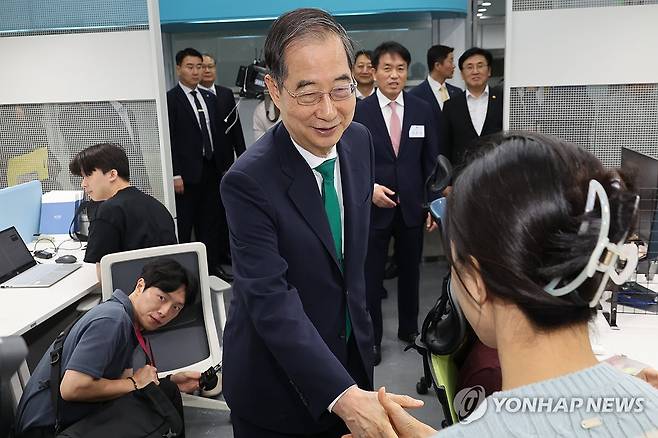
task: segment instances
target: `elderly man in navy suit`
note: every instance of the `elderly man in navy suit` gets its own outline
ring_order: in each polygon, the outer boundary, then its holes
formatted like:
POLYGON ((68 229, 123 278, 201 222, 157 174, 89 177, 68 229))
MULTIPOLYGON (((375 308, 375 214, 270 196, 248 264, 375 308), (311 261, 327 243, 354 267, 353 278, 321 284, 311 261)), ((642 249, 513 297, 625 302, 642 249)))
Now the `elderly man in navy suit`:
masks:
POLYGON ((382 321, 381 304, 381 295, 388 244, 391 237, 395 237, 395 256, 399 271, 398 280, 398 338, 406 342, 413 342, 418 331, 419 291, 419 266, 421 259, 424 221, 428 230, 433 230, 436 226, 424 208, 427 198, 425 183, 434 166, 439 150, 437 130, 430 104, 421 99, 403 91, 411 58, 408 50, 398 42, 384 42, 374 50, 373 65, 378 88, 376 93, 358 103, 354 119, 363 124, 371 131, 375 152, 375 182, 373 190, 369 243, 366 267, 366 282, 369 311, 373 321, 375 340, 373 351, 376 364, 381 360, 382 321))
POLYGON ((458 95, 463 90, 450 84, 446 81, 453 78, 455 68, 454 59, 454 48, 443 45, 434 45, 428 49, 427 56, 427 64, 429 73, 427 79, 420 84, 409 91, 409 94, 422 98, 430 104, 437 118, 439 131, 444 123, 442 115, 444 104, 449 99, 458 95))
MULTIPOLYGON (((351 71, 353 62, 352 45, 343 28, 328 13, 315 9, 299 9, 283 15, 274 22, 264 44, 265 59, 270 72, 265 81, 273 101, 281 111, 281 123, 269 131, 238 159, 222 179, 221 192, 228 218, 234 274, 233 297, 224 334, 224 394, 229 405, 235 437, 339 437, 351 430, 355 437, 371 433, 381 436, 395 435, 373 389, 372 325, 366 308, 364 269, 374 176, 372 139, 366 127, 352 122, 356 101, 351 71)), ((397 400, 408 407, 420 404, 415 400, 400 395, 397 400)))

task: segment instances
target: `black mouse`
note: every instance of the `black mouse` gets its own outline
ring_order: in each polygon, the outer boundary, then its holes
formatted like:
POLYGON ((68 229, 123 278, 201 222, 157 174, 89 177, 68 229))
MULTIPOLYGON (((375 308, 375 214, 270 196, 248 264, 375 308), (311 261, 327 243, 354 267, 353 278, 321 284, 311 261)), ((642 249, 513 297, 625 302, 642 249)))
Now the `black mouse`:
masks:
POLYGON ((72 255, 65 255, 61 256, 54 261, 57 263, 62 263, 66 264, 75 263, 77 260, 76 256, 72 255))

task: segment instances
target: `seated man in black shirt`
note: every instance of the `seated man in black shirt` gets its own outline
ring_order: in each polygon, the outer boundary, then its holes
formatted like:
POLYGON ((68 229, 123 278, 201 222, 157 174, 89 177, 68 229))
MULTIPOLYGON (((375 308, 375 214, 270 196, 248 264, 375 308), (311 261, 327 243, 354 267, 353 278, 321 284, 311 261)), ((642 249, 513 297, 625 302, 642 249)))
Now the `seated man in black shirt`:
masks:
MULTIPOLYGON (((169 382, 163 383, 158 380, 157 369, 148 364, 132 373, 132 356, 142 331, 150 331, 162 327, 178 315, 186 303, 194 303, 195 288, 189 286, 189 279, 186 271, 177 261, 165 258, 157 258, 145 265, 133 291, 128 295, 117 288, 111 299, 93 308, 74 324, 64 342, 61 358, 61 376, 60 393, 63 400, 59 414, 61 423, 64 428, 90 415, 103 406, 101 402, 115 399, 154 382, 161 385, 165 392, 175 391, 174 383, 181 392, 192 392, 198 388, 200 373, 195 371, 180 372, 169 377, 169 382)), ((19 438, 54 437, 55 414, 49 384, 51 368, 50 361, 51 345, 35 369, 26 386, 17 409, 16 431, 19 438)))
POLYGON ((130 173, 128 159, 123 149, 115 144, 101 143, 87 148, 79 152, 69 164, 70 171, 75 175, 82 177, 81 187, 93 201, 102 201, 90 225, 89 236, 84 261, 97 264, 97 274, 100 282, 100 260, 106 254, 177 243, 174 222, 170 213, 159 201, 130 185, 130 173))

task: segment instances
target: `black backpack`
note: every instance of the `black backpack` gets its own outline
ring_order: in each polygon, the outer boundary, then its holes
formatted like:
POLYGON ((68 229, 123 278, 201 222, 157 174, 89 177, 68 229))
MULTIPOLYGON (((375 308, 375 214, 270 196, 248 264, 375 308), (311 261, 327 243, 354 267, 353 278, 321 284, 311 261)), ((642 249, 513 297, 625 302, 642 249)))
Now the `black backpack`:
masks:
POLYGON ((145 438, 180 437, 184 436, 184 427, 182 401, 178 387, 167 378, 160 379, 159 386, 152 382, 147 386, 116 399, 104 403, 92 414, 65 428, 61 426, 62 400, 59 389, 61 381, 61 359, 64 341, 77 320, 56 337, 51 355, 51 372, 49 385, 56 418, 55 433, 56 438, 145 438))

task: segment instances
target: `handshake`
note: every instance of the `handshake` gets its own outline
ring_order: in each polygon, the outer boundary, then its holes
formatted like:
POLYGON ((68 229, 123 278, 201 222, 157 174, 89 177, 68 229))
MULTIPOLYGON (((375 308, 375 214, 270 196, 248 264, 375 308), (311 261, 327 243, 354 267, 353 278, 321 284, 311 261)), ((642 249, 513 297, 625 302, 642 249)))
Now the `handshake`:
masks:
POLYGON ((332 411, 345 422, 351 433, 342 438, 394 438, 398 437, 407 438, 421 438, 433 436, 437 431, 416 419, 405 411, 405 408, 413 409, 423 406, 424 402, 405 395, 388 394, 382 386, 377 392, 360 390, 355 384, 347 390, 338 400, 332 411))

